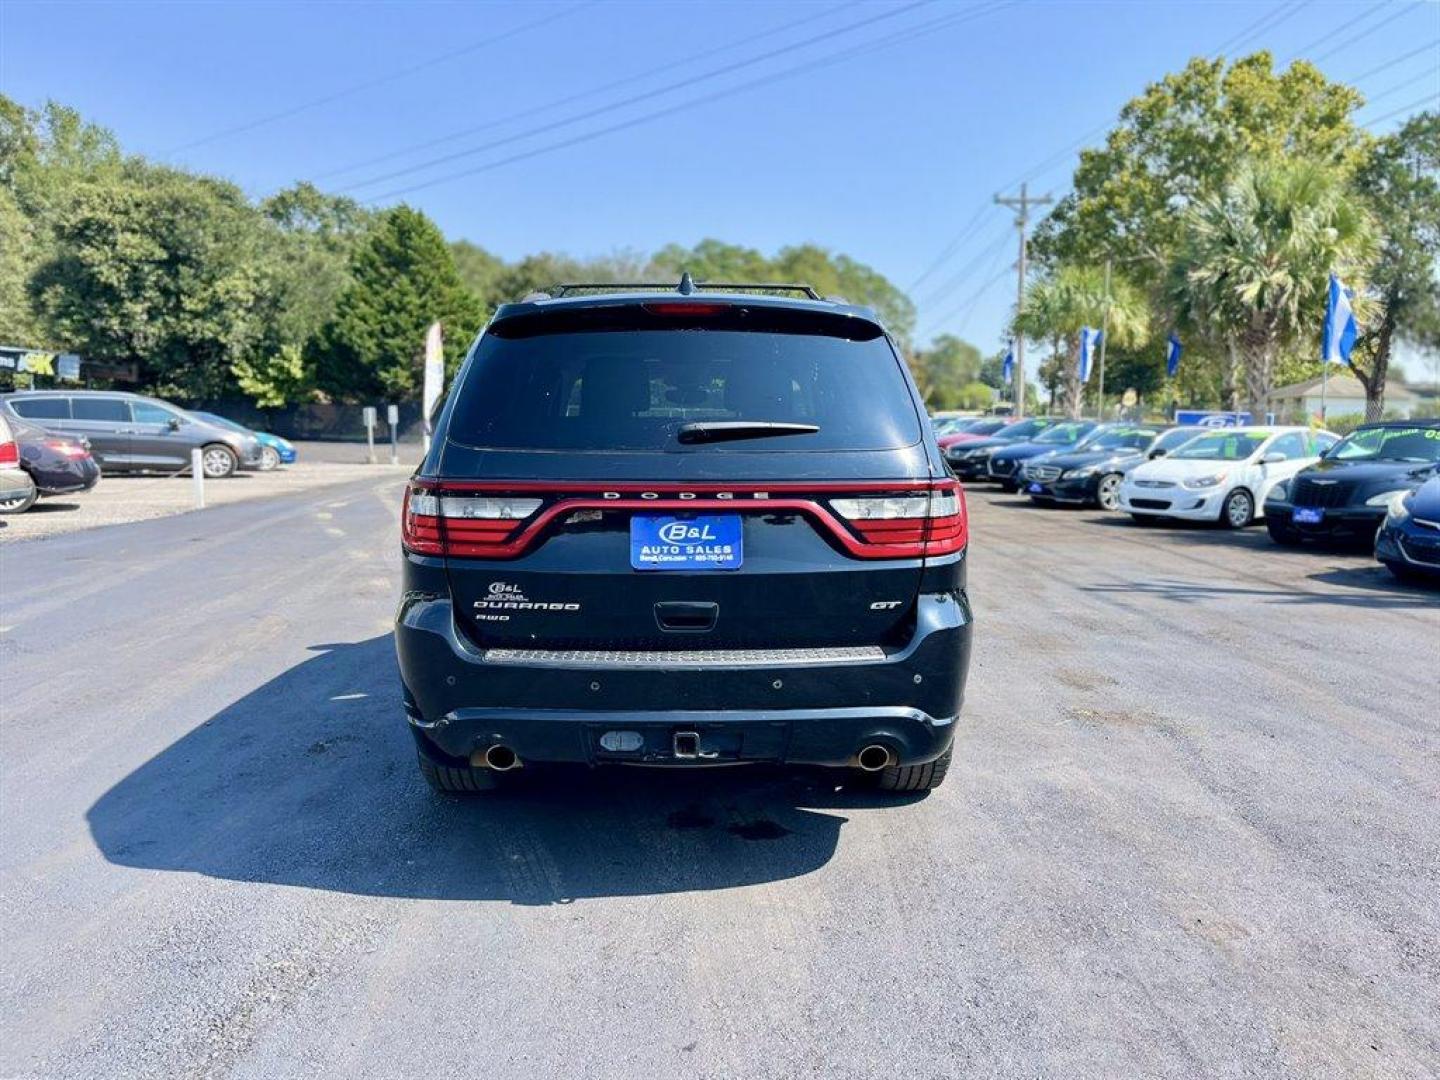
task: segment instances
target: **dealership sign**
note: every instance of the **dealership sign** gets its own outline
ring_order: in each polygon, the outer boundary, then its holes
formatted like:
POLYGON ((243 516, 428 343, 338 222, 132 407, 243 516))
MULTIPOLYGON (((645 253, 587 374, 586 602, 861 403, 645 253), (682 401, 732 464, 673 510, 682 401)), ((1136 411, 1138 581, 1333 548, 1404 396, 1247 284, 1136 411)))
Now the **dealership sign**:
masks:
POLYGON ((1181 410, 1176 410, 1175 423, 1182 426, 1191 425, 1219 428, 1245 426, 1251 423, 1252 414, 1247 411, 1181 410))

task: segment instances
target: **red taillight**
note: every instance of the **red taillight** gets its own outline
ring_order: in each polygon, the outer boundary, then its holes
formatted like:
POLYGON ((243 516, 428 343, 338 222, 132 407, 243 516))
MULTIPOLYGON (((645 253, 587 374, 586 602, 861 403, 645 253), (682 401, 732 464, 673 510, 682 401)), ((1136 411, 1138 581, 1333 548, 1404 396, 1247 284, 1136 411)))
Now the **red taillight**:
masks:
POLYGON ((861 556, 878 558, 938 556, 963 550, 968 540, 967 517, 963 491, 957 482, 952 481, 896 496, 831 499, 830 505, 871 548, 861 556))
POLYGON ((20 460, 18 448, 18 444, 14 441, 0 442, 0 468, 18 468, 20 460))
POLYGON ((541 505, 541 499, 484 497, 461 494, 446 494, 423 487, 413 485, 407 488, 402 514, 402 542, 407 549, 420 554, 449 555, 472 557, 500 556, 506 553, 505 544, 515 532, 541 505))
POLYGON ((51 439, 45 441, 45 445, 50 449, 66 457, 73 458, 81 458, 89 455, 89 451, 83 445, 67 440, 51 439))

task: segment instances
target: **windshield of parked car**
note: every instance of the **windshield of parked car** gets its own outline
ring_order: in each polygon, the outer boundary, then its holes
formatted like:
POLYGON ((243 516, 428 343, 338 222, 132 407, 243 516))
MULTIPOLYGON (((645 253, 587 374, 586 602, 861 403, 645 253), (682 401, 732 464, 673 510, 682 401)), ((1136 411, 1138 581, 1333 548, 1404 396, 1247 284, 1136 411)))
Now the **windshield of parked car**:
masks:
POLYGON ((1222 430, 1199 436, 1169 456, 1181 460, 1206 460, 1239 461, 1250 458, 1269 436, 1268 432, 1254 432, 1246 433, 1222 430))
POLYGON ((1323 455, 1330 460, 1360 461, 1364 460, 1418 463, 1440 463, 1440 428, 1420 427, 1375 427, 1357 429, 1332 447, 1323 455))
POLYGON ((247 429, 235 422, 208 412, 194 411, 191 415, 210 423, 237 432, 249 432, 247 429))
POLYGON ((1049 428, 1034 440, 1038 444, 1049 444, 1067 445, 1075 443, 1084 435, 1096 425, 1089 423, 1078 422, 1076 423, 1062 423, 1049 428))
POLYGON ((1085 450, 1092 451, 1133 448, 1138 449, 1147 447, 1156 434, 1156 428, 1117 428, 1093 431, 1082 445, 1085 450))
POLYGON ((1039 433, 1052 425, 1054 421, 1042 418, 1036 418, 1007 423, 995 430, 992 434, 998 438, 1007 438, 1026 439, 1039 433))
POLYGON ((1012 422, 1004 419, 986 419, 975 422, 964 430, 966 434, 981 436, 989 436, 997 433, 1012 422))
POLYGON ((931 421, 937 435, 943 435, 954 434, 966 431, 975 422, 973 418, 949 417, 931 421))

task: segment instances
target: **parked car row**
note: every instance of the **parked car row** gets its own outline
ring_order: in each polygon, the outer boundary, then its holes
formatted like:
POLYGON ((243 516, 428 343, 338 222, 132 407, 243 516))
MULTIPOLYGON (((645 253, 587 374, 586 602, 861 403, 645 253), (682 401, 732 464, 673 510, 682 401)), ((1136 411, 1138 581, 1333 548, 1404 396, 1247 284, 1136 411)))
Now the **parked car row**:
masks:
POLYGON ((92 489, 103 473, 182 472, 190 468, 192 450, 200 449, 202 470, 208 478, 226 478, 244 470, 270 470, 297 459, 293 445, 275 436, 256 432, 215 414, 187 411, 159 399, 123 392, 68 390, 41 390, 0 394, 0 419, 5 420, 6 446, 13 446, 13 465, 5 466, 10 450, 0 457, 0 468, 11 474, 0 492, 0 513, 23 513, 40 497, 77 494, 92 489), (29 489, 12 473, 18 470, 30 480, 29 489))
POLYGON ((1263 519, 1274 542, 1291 547, 1315 539, 1373 544, 1376 557, 1400 578, 1440 577, 1440 421, 1389 421, 1363 425, 1344 438, 1308 427, 1275 425, 1216 428, 1133 423, 1100 423, 1037 417, 983 430, 952 424, 939 440, 948 465, 962 481, 998 483, 1007 492, 1021 491, 1039 505, 1089 505, 1128 514, 1145 525, 1165 519, 1210 522, 1237 530, 1263 519))

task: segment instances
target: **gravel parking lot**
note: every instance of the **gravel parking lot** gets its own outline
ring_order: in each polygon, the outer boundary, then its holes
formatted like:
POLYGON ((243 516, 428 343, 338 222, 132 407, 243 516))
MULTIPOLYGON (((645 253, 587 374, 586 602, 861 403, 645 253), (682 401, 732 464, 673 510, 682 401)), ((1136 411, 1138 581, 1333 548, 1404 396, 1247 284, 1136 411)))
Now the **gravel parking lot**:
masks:
POLYGON ((0 653, 5 664, 0 763, 0 1076, 697 1076, 1434 1077, 1440 1068, 1440 593, 1398 585, 1363 553, 1275 549, 1261 531, 1147 528, 1099 512, 1036 510, 1014 497, 972 491, 971 590, 978 618, 969 695, 951 779, 929 798, 880 798, 813 774, 742 770, 598 773, 471 800, 437 799, 416 777, 400 707, 388 627, 396 597, 398 478, 372 473, 326 500, 251 500, 194 515, 5 546, 0 556, 0 653))

